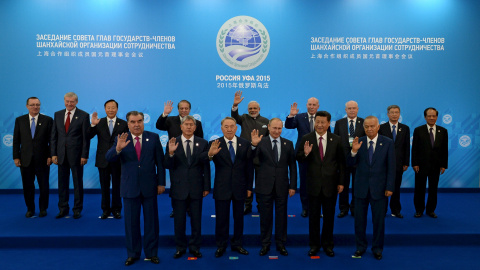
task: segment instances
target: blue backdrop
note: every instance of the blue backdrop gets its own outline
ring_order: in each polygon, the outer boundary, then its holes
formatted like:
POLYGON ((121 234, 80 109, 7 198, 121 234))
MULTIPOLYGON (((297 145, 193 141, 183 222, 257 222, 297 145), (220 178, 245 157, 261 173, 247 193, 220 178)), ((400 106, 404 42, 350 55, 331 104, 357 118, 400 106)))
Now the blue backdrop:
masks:
MULTIPOLYGON (((78 107, 90 113, 97 111, 101 117, 106 116, 102 104, 111 97, 119 101, 119 116, 123 118, 129 110, 139 110, 147 114, 145 129, 167 135, 155 129, 155 121, 163 111, 164 101, 187 99, 192 102, 192 114, 202 120, 206 139, 221 135, 220 120, 229 115, 235 91, 242 90, 246 100, 240 104, 240 113, 245 113, 248 100, 260 102, 262 116, 286 118, 292 102, 298 102, 301 112, 305 111, 307 98, 314 96, 320 100, 320 108, 331 112, 334 121, 345 116, 344 105, 349 99, 359 102, 359 116, 375 115, 387 122, 386 107, 394 103, 402 108, 402 123, 409 125, 412 133, 414 128, 425 123, 422 110, 432 105, 440 111, 438 124, 449 130, 449 168, 440 180, 439 187, 479 187, 480 152, 480 118, 478 113, 480 80, 479 29, 480 2, 473 0, 341 0, 335 1, 301 0, 224 1, 187 0, 165 1, 128 0, 2 0, 0 4, 0 74, 1 100, 0 134, 2 139, 0 151, 0 189, 18 189, 22 187, 19 169, 13 165, 11 142, 15 118, 26 113, 25 101, 28 96, 38 96, 42 102, 41 113, 52 116, 54 112, 64 108, 63 95, 71 90, 79 95, 78 107), (217 36, 226 22, 234 18, 233 24, 250 23, 250 19, 242 16, 249 16, 262 23, 268 33, 268 53, 258 67, 248 70, 237 70, 224 63, 217 52, 218 42, 217 36)), ((98 173, 94 166, 96 138, 91 142, 90 159, 85 168, 84 184, 85 188, 99 188, 98 173)), ((414 187, 414 178, 411 168, 404 175, 403 187, 414 187)), ((50 183, 52 188, 57 188, 57 168, 52 164, 50 183)), ((284 130, 282 135, 296 141, 296 130, 284 130)))

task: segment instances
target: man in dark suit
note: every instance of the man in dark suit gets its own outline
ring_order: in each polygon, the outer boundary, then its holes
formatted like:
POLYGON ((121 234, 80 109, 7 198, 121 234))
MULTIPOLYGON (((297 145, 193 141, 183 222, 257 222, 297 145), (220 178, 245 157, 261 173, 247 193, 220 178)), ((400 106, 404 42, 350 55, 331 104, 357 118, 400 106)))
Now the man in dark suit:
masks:
MULTIPOLYGON (((290 129, 297 129, 298 134, 297 141, 295 146, 295 150, 297 154, 299 148, 304 146, 300 144, 303 136, 314 131, 316 126, 314 125, 315 119, 315 114, 319 107, 319 103, 318 99, 312 97, 307 100, 307 112, 298 114, 299 110, 297 107, 297 103, 293 103, 291 106, 290 113, 287 117, 285 121, 285 128, 290 129)), ((306 181, 307 183, 306 175, 307 167, 305 163, 298 163, 299 172, 300 178, 300 197, 302 206, 302 210, 301 217, 308 217, 308 196, 306 188, 306 181)), ((330 127, 328 127, 328 132, 330 132, 330 127)))
POLYGON ((59 212, 55 218, 61 218, 67 216, 69 211, 69 186, 70 170, 72 173, 73 182, 74 188, 74 197, 73 218, 77 219, 81 217, 81 212, 83 208, 83 166, 87 163, 89 155, 90 140, 88 136, 89 118, 89 114, 77 108, 78 97, 74 92, 70 92, 64 95, 64 100, 66 109, 58 111, 54 114, 54 120, 51 138, 51 150, 52 160, 54 164, 58 165, 58 182, 59 204, 58 202, 59 212))
POLYGON ((103 212, 100 219, 107 219, 111 212, 116 219, 121 219, 121 214, 122 204, 120 194, 120 186, 121 166, 119 161, 109 163, 104 156, 112 146, 117 136, 128 131, 127 122, 117 117, 118 107, 118 103, 112 99, 105 102, 104 106, 107 116, 101 119, 98 118, 97 112, 92 113, 91 125, 88 130, 89 138, 92 139, 96 134, 98 140, 95 165, 98 169, 102 195, 101 206, 103 212), (112 185, 112 195, 111 206, 110 204, 110 178, 112 185))
POLYGON ((414 203, 416 211, 414 216, 418 218, 422 216, 424 211, 432 218, 437 218, 435 211, 437 203, 437 191, 440 174, 444 173, 448 166, 448 133, 446 129, 436 124, 438 116, 438 111, 431 107, 424 110, 424 115, 427 125, 423 125, 415 128, 413 136, 412 149, 412 165, 415 172, 415 180, 414 203), (427 177, 428 179, 428 197, 426 207, 425 204, 425 196, 427 177))
MULTIPOLYGON (((402 181, 403 172, 406 171, 409 166, 410 156, 410 130, 408 126, 398 122, 400 115, 400 107, 396 105, 390 105, 387 109, 387 114, 389 118, 389 122, 380 125, 379 134, 391 138, 394 142, 395 147, 396 165, 395 186, 395 190, 390 199, 391 216, 399 218, 404 218, 401 213, 400 192, 400 188, 402 181)), ((387 207, 388 205, 388 198, 387 200, 387 207)))
MULTIPOLYGON (((334 134, 335 134, 341 137, 346 159, 350 155, 353 139, 356 137, 360 137, 365 136, 365 132, 363 126, 364 119, 357 116, 358 114, 358 104, 354 101, 348 101, 345 105, 345 110, 348 116, 335 122, 334 134)), ((354 216, 354 207, 355 203, 354 196, 355 192, 354 191, 355 177, 356 167, 347 165, 344 174, 345 180, 343 181, 345 184, 344 191, 339 194, 339 206, 340 212, 338 216, 340 218, 347 216, 350 209, 351 215, 354 216), (352 199, 349 205, 349 193, 350 179, 351 177, 352 189, 352 199)))
POLYGON ((309 243, 310 249, 308 253, 309 256, 315 256, 319 251, 322 246, 327 256, 334 257, 334 247, 333 236, 335 209, 337 194, 344 190, 344 175, 346 162, 341 139, 340 137, 327 131, 330 125, 331 117, 330 113, 323 111, 316 112, 315 123, 315 131, 307 134, 302 138, 300 146, 297 153, 297 160, 301 163, 305 164, 307 168, 307 185, 310 214, 309 219, 309 243), (322 232, 320 236, 320 214, 322 210, 324 215, 322 232))
MULTIPOLYGON (((191 103, 186 100, 181 100, 177 106, 179 114, 178 116, 167 116, 172 112, 173 108, 173 101, 167 101, 164 105, 164 111, 162 115, 158 119, 156 123, 156 128, 163 131, 167 131, 169 140, 172 138, 175 138, 183 134, 180 127, 182 120, 188 115, 190 114, 191 108, 191 103)), ((200 120, 196 120, 196 127, 194 135, 198 137, 203 138, 203 132, 202 125, 200 120)), ((172 210, 169 217, 174 218, 174 211, 172 210)), ((173 198, 172 200, 172 207, 173 205, 173 198)))
MULTIPOLYGON (((238 105, 243 101, 244 97, 242 97, 242 91, 236 91, 233 104, 231 111, 231 116, 235 119, 237 124, 241 126, 241 132, 240 137, 247 140, 251 143, 251 133, 254 129, 259 131, 259 136, 268 136, 268 128, 267 128, 269 121, 268 119, 260 115, 260 106, 258 102, 254 101, 250 101, 248 104, 248 114, 239 115, 238 110, 238 105)), ((248 196, 245 200, 244 214, 252 213, 253 192, 252 196, 248 196)))
POLYGON ((124 201, 124 211, 125 221, 126 243, 128 257, 124 264, 128 266, 131 265, 140 258, 142 247, 142 241, 140 225, 140 215, 141 209, 143 206, 144 228, 144 241, 143 248, 146 258, 155 264, 159 264, 159 259, 157 255, 159 234, 159 227, 157 197, 165 191, 165 170, 163 166, 164 155, 163 150, 158 134, 144 130, 144 116, 142 112, 132 111, 127 114, 127 121, 130 132, 119 135, 113 145, 108 151, 106 155, 107 161, 113 162, 120 158, 121 168, 121 180, 120 193, 124 201))
POLYGON ((269 132, 269 136, 263 138, 259 136, 257 130, 252 131, 252 145, 255 147, 254 152, 255 178, 258 208, 260 213, 260 226, 262 247, 259 254, 262 256, 266 255, 270 249, 273 225, 273 207, 275 203, 275 235, 276 249, 284 256, 288 255, 285 245, 287 238, 287 206, 288 196, 293 196, 297 187, 297 172, 294 148, 291 141, 280 136, 282 132, 283 122, 278 118, 272 118, 268 126, 269 132))
POLYGON ((53 122, 51 117, 40 114, 40 100, 34 96, 27 99, 26 107, 29 113, 16 118, 14 127, 13 146, 13 157, 15 165, 20 168, 25 201, 27 208, 26 217, 29 218, 33 217, 35 213, 35 187, 34 183, 36 175, 40 191, 39 202, 39 217, 46 217, 49 199, 49 175, 51 162, 50 147, 50 138, 53 122))
POLYGON ((232 204, 234 225, 234 234, 231 240, 231 250, 247 256, 249 252, 243 248, 242 244, 244 220, 243 213, 243 205, 247 196, 251 196, 253 183, 253 168, 251 142, 236 136, 235 135, 237 128, 235 119, 231 117, 225 117, 221 123, 221 127, 224 137, 210 142, 210 148, 208 154, 208 159, 213 161, 215 165, 215 174, 213 196, 215 200, 216 223, 215 228, 215 235, 217 247, 215 254, 216 257, 221 257, 224 253, 227 247, 229 232, 230 204, 232 204))
POLYGON ((170 195, 173 201, 174 219, 174 227, 176 247, 176 251, 173 257, 176 259, 186 253, 187 244, 187 240, 185 232, 186 228, 186 219, 187 207, 191 212, 191 237, 188 243, 189 253, 198 258, 203 256, 200 251, 201 237, 201 226, 202 206, 203 198, 209 194, 211 184, 210 175, 210 162, 206 159, 208 151, 208 142, 202 138, 194 136, 196 125, 196 121, 194 117, 187 115, 181 125, 182 135, 175 138, 170 139, 167 148, 165 159, 165 168, 169 169, 171 182, 170 195))
POLYGON ((364 122, 365 136, 361 138, 356 137, 352 143, 352 148, 348 160, 349 165, 357 165, 355 181, 355 229, 356 251, 352 257, 361 257, 367 248, 366 229, 368 208, 370 203, 371 208, 373 225, 373 235, 372 250, 374 257, 378 260, 382 259, 382 255, 384 242, 385 220, 385 215, 387 199, 395 190, 395 172, 396 168, 395 159, 395 148, 392 140, 384 136, 378 134, 380 126, 377 118, 373 116, 367 116, 364 122))

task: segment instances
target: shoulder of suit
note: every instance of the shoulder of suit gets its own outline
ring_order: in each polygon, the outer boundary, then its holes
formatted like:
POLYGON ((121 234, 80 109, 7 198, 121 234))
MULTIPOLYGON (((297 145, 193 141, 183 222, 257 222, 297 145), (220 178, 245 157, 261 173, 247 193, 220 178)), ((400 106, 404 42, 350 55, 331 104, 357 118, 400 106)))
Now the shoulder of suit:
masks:
POLYGON ((53 122, 53 118, 49 116, 43 114, 39 114, 39 119, 40 119, 44 118, 42 119, 52 120, 53 122))
POLYGON ((237 140, 237 143, 249 143, 249 141, 240 137, 236 136, 237 140))
POLYGON ((283 137, 280 137, 280 140, 283 142, 289 143, 290 144, 291 143, 292 144, 294 143, 290 140, 283 137))
POLYGON ((195 142, 201 142, 208 143, 208 141, 201 137, 195 136, 194 134, 194 138, 195 142))
POLYGON ((339 135, 332 133, 327 133, 327 138, 331 138, 335 140, 339 139, 338 140, 342 139, 341 138, 339 135))
POLYGON ((379 141, 384 141, 393 142, 393 140, 386 136, 378 134, 378 137, 379 141))

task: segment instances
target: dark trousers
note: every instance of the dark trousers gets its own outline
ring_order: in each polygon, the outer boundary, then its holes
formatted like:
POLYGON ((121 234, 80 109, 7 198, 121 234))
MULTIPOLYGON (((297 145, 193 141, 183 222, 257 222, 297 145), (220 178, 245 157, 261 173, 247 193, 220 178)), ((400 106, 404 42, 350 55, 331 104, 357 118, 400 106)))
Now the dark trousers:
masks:
MULTIPOLYGON (((395 182, 395 190, 390 198, 390 205, 391 213, 393 214, 397 214, 401 212, 400 193, 400 189, 402 181, 403 171, 404 170, 398 170, 396 171, 395 182)), ((388 197, 387 199, 387 205, 386 210, 387 212, 388 204, 388 197)))
POLYGON ((159 231, 157 196, 145 197, 141 195, 135 198, 124 198, 124 210, 125 224, 126 244, 128 257, 139 258, 141 254, 142 246, 142 241, 140 223, 141 208, 143 207, 144 227, 144 232, 143 249, 146 257, 149 258, 153 256, 157 256, 158 247, 159 231))
POLYGON ((35 166, 33 160, 29 167, 20 167, 25 202, 28 210, 29 211, 35 212, 35 185, 34 183, 36 175, 39 188, 40 192, 39 201, 39 207, 40 211, 47 210, 49 201, 49 179, 50 167, 46 165, 46 160, 44 165, 40 166, 35 166))
POLYGON ((98 168, 100 181, 101 191, 102 196, 101 203, 101 207, 104 212, 120 212, 122 208, 122 204, 120 194, 121 165, 114 163, 109 163, 106 168, 98 168), (111 206, 110 204, 110 180, 112 184, 112 192, 111 206))
POLYGON ((372 251, 375 253, 383 251, 384 241, 385 221, 386 197, 382 197, 382 199, 376 200, 372 199, 369 192, 366 198, 355 198, 355 233, 356 247, 357 251, 365 252, 368 244, 366 237, 368 207, 370 203, 372 215, 373 229, 372 251))
POLYGON ((435 168, 427 169, 420 167, 419 172, 415 174, 415 179, 414 202, 416 212, 423 213, 424 209, 427 213, 431 213, 435 211, 437 203, 437 195, 438 185, 440 174, 440 167, 435 168), (428 177, 428 197, 426 206, 426 210, 425 208, 425 196, 427 179, 428 177))
POLYGON ((74 203, 73 212, 77 211, 81 212, 83 208, 83 166, 80 165, 80 162, 76 163, 68 159, 67 153, 65 156, 64 163, 58 165, 58 185, 59 201, 58 205, 60 212, 64 212, 68 213, 69 209, 69 193, 70 173, 71 169, 72 174, 74 189, 74 203))
POLYGON ((307 188, 307 163, 298 162, 298 169, 300 181, 300 198, 302 206, 302 210, 309 210, 309 206, 307 188))
POLYGON ((338 195, 339 199, 339 207, 340 211, 347 212, 348 212, 349 208, 353 213, 355 209, 354 184, 355 180, 356 167, 347 167, 346 166, 344 183, 345 183, 343 192, 342 192, 338 195), (349 191, 350 182, 351 184, 352 184, 351 191, 352 197, 350 205, 349 203, 349 191), (351 179, 351 183, 350 181, 350 177, 351 179))
POLYGON ((186 226, 186 215, 188 207, 191 211, 190 221, 191 229, 191 235, 190 239, 188 243, 188 247, 190 251, 197 251, 200 249, 201 239, 201 227, 202 205, 203 199, 193 199, 189 197, 184 200, 177 200, 172 198, 173 203, 174 221, 174 227, 175 239, 176 247, 177 251, 185 251, 187 247, 186 226))
POLYGON ((231 247, 241 247, 242 243, 244 222, 243 207, 246 200, 236 200, 232 195, 232 198, 228 200, 215 200, 216 223, 215 228, 215 236, 217 247, 221 247, 225 248, 227 247, 229 232, 230 204, 232 204, 233 215, 234 225, 234 232, 233 237, 231 240, 231 247))
POLYGON ((276 246, 281 247, 285 245, 287 237, 287 211, 288 193, 277 194, 275 186, 272 193, 268 194, 257 194, 257 201, 260 214, 260 231, 262 247, 263 246, 269 247, 271 245, 271 241, 273 225, 273 218, 274 216, 273 209, 275 206, 275 238, 276 246))
POLYGON ((321 246, 325 249, 333 249, 334 245, 333 238, 334 221, 336 200, 337 200, 337 196, 327 197, 323 194, 321 193, 317 196, 310 195, 309 198, 309 244, 310 248, 315 248, 319 249, 321 246), (323 210, 323 227, 320 235, 320 216, 323 210))

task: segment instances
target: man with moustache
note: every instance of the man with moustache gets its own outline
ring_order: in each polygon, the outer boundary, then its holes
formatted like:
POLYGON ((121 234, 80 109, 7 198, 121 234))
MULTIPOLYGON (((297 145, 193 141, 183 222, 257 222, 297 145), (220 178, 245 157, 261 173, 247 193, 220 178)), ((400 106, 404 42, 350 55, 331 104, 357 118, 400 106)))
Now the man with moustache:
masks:
POLYGON ((335 209, 336 201, 338 193, 344 192, 345 180, 344 175, 346 163, 342 142, 340 137, 334 134, 327 132, 330 125, 331 117, 330 113, 324 111, 320 111, 315 114, 315 131, 303 136, 301 143, 297 153, 297 160, 306 165, 307 187, 309 207, 310 211, 309 220, 309 243, 310 249, 307 256, 315 256, 322 246, 327 256, 334 257, 334 245, 333 236, 335 209), (323 212, 323 227, 320 235, 320 213, 323 212))
POLYGON ((267 137, 259 136, 257 130, 252 131, 252 145, 254 148, 255 181, 256 185, 257 201, 260 214, 260 226, 262 247, 259 253, 260 257, 266 255, 270 249, 273 225, 273 208, 275 204, 275 236, 276 248, 283 257, 288 255, 285 245, 287 238, 287 206, 288 196, 292 197, 295 193, 297 186, 297 175, 295 155, 293 144, 291 141, 280 136, 282 132, 283 122, 278 118, 272 118, 268 124, 269 134, 267 137))
MULTIPOLYGON (((242 91, 236 91, 234 99, 233 106, 231 110, 231 116, 235 119, 237 124, 241 126, 241 132, 240 137, 247 140, 251 142, 251 132, 254 130, 258 130, 260 136, 268 136, 268 128, 267 128, 269 121, 267 118, 260 116, 260 106, 258 102, 254 101, 250 101, 248 104, 248 114, 239 115, 238 110, 238 105, 243 101, 244 97, 242 97, 242 91)), ((244 214, 252 213, 252 208, 253 196, 248 196, 245 201, 244 214)))
POLYGON ((20 167, 25 203, 27 207, 27 211, 25 217, 30 218, 35 215, 35 187, 34 183, 36 175, 40 192, 39 201, 39 217, 46 217, 49 200, 49 175, 51 162, 50 147, 50 138, 53 122, 51 117, 40 114, 40 100, 36 97, 29 97, 26 103, 28 114, 16 118, 15 121, 13 141, 13 157, 15 166, 20 167))
MULTIPOLYGON (((387 109, 387 114, 390 121, 381 125, 380 126, 379 134, 391 138, 394 142, 395 147, 396 165, 395 186, 395 190, 390 199, 391 216, 399 218, 404 218, 401 213, 400 190, 403 172, 406 171, 409 166, 410 156, 410 130, 408 126, 401 123, 399 123, 400 113, 400 107, 396 105, 390 105, 387 109)), ((387 199, 387 207, 388 205, 388 197, 387 199)))
POLYGON ((91 125, 88 130, 89 138, 91 139, 96 135, 98 140, 95 165, 98 169, 102 196, 101 203, 102 212, 101 219, 107 219, 110 215, 112 213, 115 219, 121 219, 121 214, 122 204, 120 194, 120 186, 121 166, 119 161, 113 162, 108 162, 105 157, 105 155, 112 146, 117 136, 128 131, 127 122, 117 117, 118 107, 118 103, 112 99, 105 102, 104 107, 107 116, 99 120, 97 112, 93 112, 91 120, 91 125), (111 206, 110 204, 110 181, 112 186, 112 195, 111 206))

